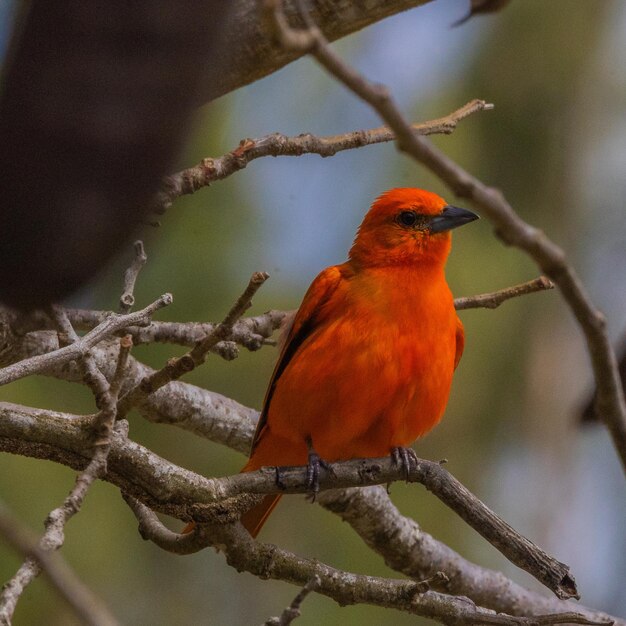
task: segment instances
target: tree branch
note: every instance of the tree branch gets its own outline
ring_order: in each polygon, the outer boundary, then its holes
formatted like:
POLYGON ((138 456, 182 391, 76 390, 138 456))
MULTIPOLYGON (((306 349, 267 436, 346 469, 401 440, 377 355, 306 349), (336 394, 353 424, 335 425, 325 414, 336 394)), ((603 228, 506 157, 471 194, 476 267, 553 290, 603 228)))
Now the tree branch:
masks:
MULTIPOLYGON (((508 560, 529 573, 551 590, 561 599, 579 597, 574 580, 567 566, 548 555, 534 544, 519 534, 470 492, 439 463, 420 459, 409 469, 398 467, 389 456, 376 459, 355 460, 329 464, 329 470, 320 470, 320 490, 376 484, 388 484, 406 478, 407 482, 417 482, 422 484, 492 545, 498 549, 508 560)), ((306 467, 280 468, 281 488, 276 488, 276 468, 268 468, 213 480, 213 485, 220 498, 231 498, 241 494, 307 493, 306 467)))
MULTIPOLYGON (((214 331, 217 325, 213 323, 191 322, 172 322, 152 321, 146 326, 129 326, 119 329, 113 334, 119 336, 131 335, 133 346, 152 343, 165 343, 193 347, 206 336, 214 331)), ((236 355, 230 344, 236 343, 251 351, 255 351, 268 344, 268 339, 280 326, 284 318, 294 311, 271 310, 261 315, 241 319, 234 324, 230 333, 225 340, 217 343, 211 350, 224 358, 229 359, 236 355)), ((508 299, 553 288, 553 283, 545 277, 540 277, 524 283, 489 293, 456 298, 454 302, 456 310, 463 310, 475 308, 496 308, 508 299)), ((109 311, 79 309, 64 309, 69 321, 76 330, 91 331, 115 313, 109 311)), ((25 316, 11 319, 7 315, 7 321, 14 329, 14 342, 22 341, 25 334, 43 330, 51 327, 48 316, 36 312, 25 316)), ((33 334, 28 340, 32 344, 37 344, 36 338, 33 334)), ((4 351, 8 353, 10 346, 6 345, 4 351)), ((16 355, 21 355, 21 350, 15 350, 16 355)))
POLYGON ((165 385, 180 378, 184 374, 191 371, 205 362, 209 352, 215 345, 229 336, 234 325, 250 306, 252 298, 264 282, 268 279, 269 275, 263 272, 255 272, 252 276, 246 289, 241 295, 221 323, 201 340, 188 352, 180 357, 171 359, 164 367, 144 379, 121 398, 117 406, 118 417, 123 418, 132 407, 140 404, 149 396, 165 385))
POLYGON ((478 308, 485 308, 494 309, 500 306, 504 302, 512 298, 554 288, 554 284, 546 276, 541 276, 533 280, 494 292, 466 297, 456 298, 454 302, 456 310, 464 310, 478 308))
POLYGON ((391 501, 385 488, 381 486, 371 486, 358 488, 327 491, 319 494, 317 501, 326 509, 338 515, 349 524, 370 548, 382 556, 389 567, 415 580, 422 580, 434 577, 439 571, 446 574, 446 580, 435 580, 430 584, 433 589, 452 594, 467 596, 477 604, 496 611, 518 615, 527 615, 568 611, 580 611, 590 620, 609 621, 615 619, 607 614, 589 609, 572 601, 564 601, 532 592, 517 584, 500 572, 484 568, 468 561, 424 531, 413 519, 402 516, 391 501))
MULTIPOLYGON (((76 575, 67 565, 59 554, 54 553, 44 550, 38 545, 37 538, 24 530, 19 523, 9 512, 4 505, 0 502, 0 533, 12 547, 32 561, 43 570, 54 587, 72 608, 83 623, 95 626, 113 626, 118 623, 103 603, 76 575)), ((10 624, 10 615, 0 611, 0 624, 6 625, 10 624)), ((8 594, 14 594, 16 590, 14 586, 9 585, 8 594)), ((17 602, 18 596, 13 600, 17 602)))
POLYGON ((605 622, 593 622, 580 614, 573 613, 528 617, 516 617, 494 613, 476 605, 467 598, 452 596, 433 591, 423 591, 424 585, 419 582, 409 582, 355 574, 339 570, 315 560, 306 559, 276 546, 255 542, 240 524, 200 527, 199 532, 205 532, 216 547, 225 554, 227 562, 239 571, 248 571, 259 577, 283 580, 301 586, 317 576, 320 581, 317 592, 332 598, 342 606, 361 603, 391 608, 433 619, 451 626, 471 624, 510 624, 592 623, 596 624, 605 622))
MULTIPOLYGON (((123 475, 123 483, 113 477, 113 482, 146 503, 184 519, 192 517, 200 521, 208 515, 215 517, 216 504, 232 504, 237 497, 245 494, 292 493, 308 493, 305 468, 281 468, 281 489, 276 486, 274 467, 217 479, 205 479, 168 463, 137 444, 114 436, 111 453, 112 472, 123 475), (152 486, 146 494, 147 481, 156 465, 162 467, 167 464, 167 496, 162 498, 163 484, 156 485, 151 477, 152 486), (194 485, 193 491, 187 484, 194 485)), ((409 471, 408 480, 423 484, 511 561, 528 572, 553 591, 560 599, 577 595, 574 581, 565 565, 552 558, 531 542, 517 533, 464 487, 438 463, 421 460, 409 471)), ((405 479, 405 470, 394 465, 390 458, 333 462, 330 472, 323 471, 320 480, 320 490, 376 484, 385 484, 405 479)), ((80 453, 83 434, 80 426, 68 425, 68 419, 59 414, 48 413, 46 422, 29 427, 27 441, 36 444, 55 445, 51 432, 58 433, 62 427, 66 449, 80 453), (75 443, 70 447, 70 437, 75 443)), ((27 435, 23 431, 24 420, 19 417, 25 413, 45 415, 44 411, 0 404, 0 414, 3 418, 0 435, 7 438, 24 441, 27 435)))
MULTIPOLYGON (((223 26, 224 31, 223 42, 236 42, 236 45, 223 45, 219 51, 219 72, 211 72, 211 81, 206 81, 203 91, 199 95, 199 105, 273 73, 303 55, 276 45, 268 39, 259 2, 255 0, 231 0, 228 18, 223 26)), ((370 0, 365 4, 352 0, 337 0, 330 4, 322 0, 312 0, 311 7, 316 21, 323 29, 328 39, 334 41, 390 16, 411 8, 425 4, 431 0, 370 0)), ((289 10, 296 13, 295 2, 289 2, 289 10)))
MULTIPOLYGON (((150 507, 186 521, 192 517, 223 521, 232 520, 233 510, 236 515, 250 505, 251 501, 241 502, 239 510, 230 508, 232 499, 215 508, 193 507, 190 503, 199 502, 209 494, 209 499, 216 496, 209 486, 211 481, 170 463, 120 434, 114 433, 109 460, 109 469, 106 479, 150 507)), ((88 419, 47 410, 27 408, 0 402, 0 450, 59 462, 79 470, 89 461, 84 450, 89 439, 88 419)), ((449 573, 455 592, 486 598, 491 593, 493 580, 491 571, 469 564, 446 546, 433 541, 423 558, 447 566, 439 568, 449 573)), ((528 614, 541 610, 556 612, 573 606, 520 588, 500 574, 497 598, 509 606, 509 611, 519 611, 528 614)), ((607 618, 606 614, 592 612, 581 607, 593 619, 601 621, 607 618)), ((386 533, 394 529, 385 522, 378 509, 377 513, 386 533)), ((245 437, 250 442, 254 426, 251 422, 245 437)), ((412 541, 424 537, 424 533, 414 533, 409 536, 412 541)), ((626 626, 626 622, 612 618, 621 626, 626 626)), ((410 554, 415 559, 415 549, 410 554)), ((506 610, 500 605, 496 610, 506 610)), ((361 493, 361 489, 351 491, 361 493)))
POLYGON ((559 288, 570 309, 576 318, 585 338, 593 369, 597 390, 596 408, 608 429, 624 470, 626 471, 626 404, 616 356, 608 337, 605 317, 593 304, 573 267, 567 261, 564 252, 541 231, 523 221, 515 212, 498 190, 488 187, 461 168, 433 146, 425 142, 421 146, 422 162, 439 176, 461 197, 469 198, 495 225, 498 236, 506 243, 523 249, 553 281, 559 288))
POLYGON ((170 530, 162 523, 154 512, 139 500, 127 494, 122 493, 123 498, 133 512, 139 523, 138 531, 144 540, 149 540, 165 551, 180 555, 188 555, 201 551, 210 545, 205 536, 195 530, 187 533, 177 533, 170 530))
MULTIPOLYGON (((244 453, 248 453, 258 414, 255 410, 244 406, 232 399, 188 383, 174 381, 149 396, 137 408, 138 412, 150 422, 174 425, 211 441, 217 442, 244 453)), ((45 331, 27 335, 11 345, 10 354, 12 359, 24 358, 48 352, 57 348, 56 335, 45 331)), ((114 361, 117 357, 118 344, 116 340, 108 339, 91 350, 99 368, 109 380, 113 379, 115 368, 114 361)), ((130 356, 126 375, 122 391, 127 391, 154 373, 153 369, 130 356)), ((74 383, 84 383, 82 373, 74 362, 58 366, 47 371, 48 375, 74 383)))
MULTIPOLYGON (((129 326, 118 330, 113 335, 120 336, 131 335, 134 345, 154 343, 166 343, 192 347, 215 329, 216 324, 205 322, 173 322, 153 321, 144 326, 129 326)), ((242 346, 251 351, 259 350, 263 345, 267 345, 267 340, 280 325, 285 315, 282 311, 271 310, 261 315, 241 319, 233 325, 231 332, 224 341, 219 342, 210 350, 227 360, 237 355, 233 348, 234 343, 242 346)), ((28 333, 52 328, 49 317, 38 311, 25 315, 17 316, 0 307, 0 329, 3 324, 8 324, 13 332, 13 341, 20 341, 28 333)), ((115 313, 110 311, 79 309, 64 309, 74 329, 82 331, 90 331, 115 313)), ((8 353, 10 346, 6 345, 3 352, 8 353)))
MULTIPOLYGON (((39 548, 43 551, 49 552, 59 549, 65 541, 64 529, 69 519, 80 511, 88 490, 93 482, 106 474, 108 457, 111 445, 111 434, 116 415, 117 395, 111 391, 111 386, 99 370, 93 358, 88 351, 82 356, 80 365, 84 373, 84 379, 93 391, 99 411, 89 425, 87 441, 83 449, 91 458, 83 471, 78 475, 74 486, 61 505, 52 511, 45 521, 45 531, 39 542, 39 548)), ((0 593, 0 621, 10 623, 18 601, 24 590, 43 571, 39 559, 28 557, 9 582, 5 584, 0 593)), ((59 341, 64 337, 66 341, 75 342, 80 341, 61 308, 55 307, 50 311, 59 326, 59 341)), ((125 351, 120 351, 120 356, 115 370, 122 376, 125 351)))
MULTIPOLYGON (((267 156, 299 156, 305 154, 316 154, 323 157, 330 157, 338 152, 394 140, 394 134, 387 126, 373 129, 355 131, 339 135, 320 137, 307 133, 292 137, 276 133, 257 139, 243 139, 237 148, 219 158, 205 158, 198 165, 169 176, 164 179, 161 190, 155 199, 153 207, 154 212, 163 212, 180 196, 192 194, 218 180, 222 180, 243 169, 252 161, 267 156)), ((412 129, 417 135, 450 134, 455 130, 459 122, 475 112, 492 109, 492 105, 480 100, 473 100, 443 118, 413 125, 412 129)))
POLYGON ((355 574, 333 568, 316 560, 307 559, 272 545, 254 542, 240 524, 201 525, 187 535, 177 535, 164 528, 154 513, 140 502, 127 500, 139 522, 142 537, 153 541, 163 549, 179 553, 183 543, 200 547, 211 545, 224 552, 228 563, 239 571, 247 571, 263 579, 272 578, 307 587, 312 579, 316 581, 316 591, 333 599, 341 605, 362 603, 391 608, 426 617, 451 625, 468 624, 532 624, 572 623, 609 625, 614 622, 603 620, 591 620, 582 614, 573 612, 527 617, 517 617, 500 614, 475 605, 470 599, 430 591, 427 582, 409 582, 355 574))
POLYGON ((272 617, 265 622, 264 626, 288 626, 301 615, 301 606, 303 602, 310 593, 317 590, 321 583, 321 579, 316 575, 306 583, 287 608, 286 607, 279 617, 272 617))
POLYGON ((135 283, 139 273, 147 261, 147 256, 144 249, 143 242, 139 240, 134 242, 135 257, 132 264, 126 271, 124 275, 124 281, 123 292, 120 298, 119 311, 120 314, 127 314, 134 305, 135 301, 134 294, 135 283))
POLYGON ((0 386, 30 375, 43 373, 52 368, 82 357, 93 347, 105 339, 128 326, 147 323, 154 312, 172 303, 172 295, 165 294, 143 310, 125 315, 117 315, 113 314, 91 331, 76 341, 52 352, 25 359, 0 370, 0 386))

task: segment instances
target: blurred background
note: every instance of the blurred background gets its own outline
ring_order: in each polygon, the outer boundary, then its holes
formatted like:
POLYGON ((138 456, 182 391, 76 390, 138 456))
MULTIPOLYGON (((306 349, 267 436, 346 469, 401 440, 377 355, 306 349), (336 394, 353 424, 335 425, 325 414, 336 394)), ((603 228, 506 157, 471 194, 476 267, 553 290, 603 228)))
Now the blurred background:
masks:
MULTIPOLYGON (((626 5, 616 0, 590 3, 585 0, 517 0, 498 15, 477 17, 458 29, 450 25, 468 10, 466 0, 438 0, 387 20, 336 44, 336 50, 370 78, 388 84, 411 120, 421 121, 445 115, 476 96, 495 104, 495 109, 466 119, 454 134, 433 141, 487 183, 500 187, 523 218, 545 230, 568 253, 596 304, 607 314, 611 336, 616 341, 626 329, 626 5)), ((626 618, 626 482, 604 427, 580 428, 577 415, 591 387, 591 370, 580 333, 557 291, 512 300, 495 311, 473 310, 461 313, 468 339, 445 418, 438 428, 415 446, 420 457, 449 460, 449 470, 512 525, 572 568, 585 604, 626 618)), ((137 302, 142 306, 167 290, 176 298, 159 319, 220 320, 255 269, 272 275, 255 300, 251 315, 272 308, 296 308, 310 281, 324 266, 344 261, 355 230, 372 200, 382 191, 395 186, 423 186, 454 200, 442 184, 387 144, 341 153, 327 160, 314 156, 257 160, 244 171, 174 204, 158 228, 144 236, 149 260, 137 283, 137 302)), ((83 511, 69 523, 63 555, 124 624, 258 624, 282 611, 298 591, 284 582, 261 581, 228 568, 222 556, 210 550, 188 557, 175 557, 140 539, 135 520, 115 488, 99 482, 89 493, 83 511)), ((199 112, 195 131, 176 169, 231 150, 240 139, 274 132, 332 134, 381 125, 374 114, 306 58, 259 82, 216 101, 199 112)), ((260 538, 354 572, 398 577, 337 518, 295 496, 284 498, 260 538)), ((457 233, 448 267, 449 281, 457 297, 493 290, 536 277, 537 269, 522 253, 499 244, 485 220, 457 233)), ((60 502, 73 484, 74 472, 51 463, 2 454, 0 458, 0 496, 29 527, 40 532, 45 515, 60 502)), ((500 570, 527 587, 539 587, 422 488, 395 484, 390 495, 401 510, 471 561, 500 570)), ((150 424, 133 414, 130 436, 172 461, 208 476, 238 472, 243 456, 174 428, 150 424)), ((228 363, 214 357, 187 380, 259 409, 276 354, 270 347, 228 363)), ((79 413, 93 411, 93 399, 81 387, 43 378, 30 378, 1 389, 0 399, 79 413)), ((299 624, 417 624, 418 618, 366 606, 341 608, 324 597, 307 598, 299 624)), ((41 578, 29 588, 18 605, 14 624, 73 624, 73 615, 41 578)), ((71 302, 79 306, 111 309, 117 305, 123 270, 133 255, 131 247, 71 302)), ((137 348, 134 355, 158 367, 177 349, 157 346, 137 348)), ((0 582, 12 577, 21 559, 0 542, 0 582)), ((4 7, 0 40, 4 47, 9 19, 4 7)))

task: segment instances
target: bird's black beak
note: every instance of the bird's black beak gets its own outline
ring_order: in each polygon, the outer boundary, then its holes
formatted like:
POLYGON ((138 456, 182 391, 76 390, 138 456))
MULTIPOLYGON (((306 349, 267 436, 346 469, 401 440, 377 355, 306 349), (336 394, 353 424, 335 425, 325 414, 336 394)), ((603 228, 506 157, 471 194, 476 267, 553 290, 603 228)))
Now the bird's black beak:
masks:
POLYGON ((447 205, 441 214, 433 217, 430 221, 430 233, 437 233, 451 230, 473 221, 479 219, 478 215, 469 210, 449 205, 447 205))

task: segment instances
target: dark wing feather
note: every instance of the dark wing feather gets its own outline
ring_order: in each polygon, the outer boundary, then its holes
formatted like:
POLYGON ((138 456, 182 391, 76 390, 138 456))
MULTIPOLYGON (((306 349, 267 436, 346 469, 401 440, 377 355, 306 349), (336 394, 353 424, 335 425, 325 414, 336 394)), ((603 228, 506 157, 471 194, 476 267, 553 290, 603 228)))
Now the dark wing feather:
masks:
POLYGON ((330 298, 346 275, 348 270, 345 264, 341 266, 331 266, 322 271, 315 279, 310 286, 290 328, 286 331, 287 335, 268 387, 252 444, 252 452, 256 446, 267 422, 268 409, 277 381, 306 338, 315 330, 319 323, 321 310, 323 306, 330 298))
POLYGON ((456 348, 455 361, 454 368, 456 369, 459 363, 462 356, 464 350, 465 340, 464 328, 462 323, 457 315, 456 341, 456 348))

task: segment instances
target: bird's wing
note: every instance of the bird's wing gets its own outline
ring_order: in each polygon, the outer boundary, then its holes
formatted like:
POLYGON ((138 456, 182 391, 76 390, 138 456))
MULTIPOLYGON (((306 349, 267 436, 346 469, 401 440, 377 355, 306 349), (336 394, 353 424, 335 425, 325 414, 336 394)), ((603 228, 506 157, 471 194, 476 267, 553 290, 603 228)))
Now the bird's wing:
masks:
POLYGON ((464 328, 462 323, 457 315, 456 341, 456 349, 454 369, 458 366, 464 350, 465 340, 464 328))
POLYGON ((343 266, 331 266, 322 271, 311 284, 291 325, 284 330, 286 336, 282 342, 282 349, 267 390, 261 413, 252 444, 252 451, 255 448, 267 422, 268 410, 275 386, 286 367, 296 353, 303 342, 317 327, 323 314, 323 307, 330 299, 342 281, 346 279, 347 267, 343 266))

